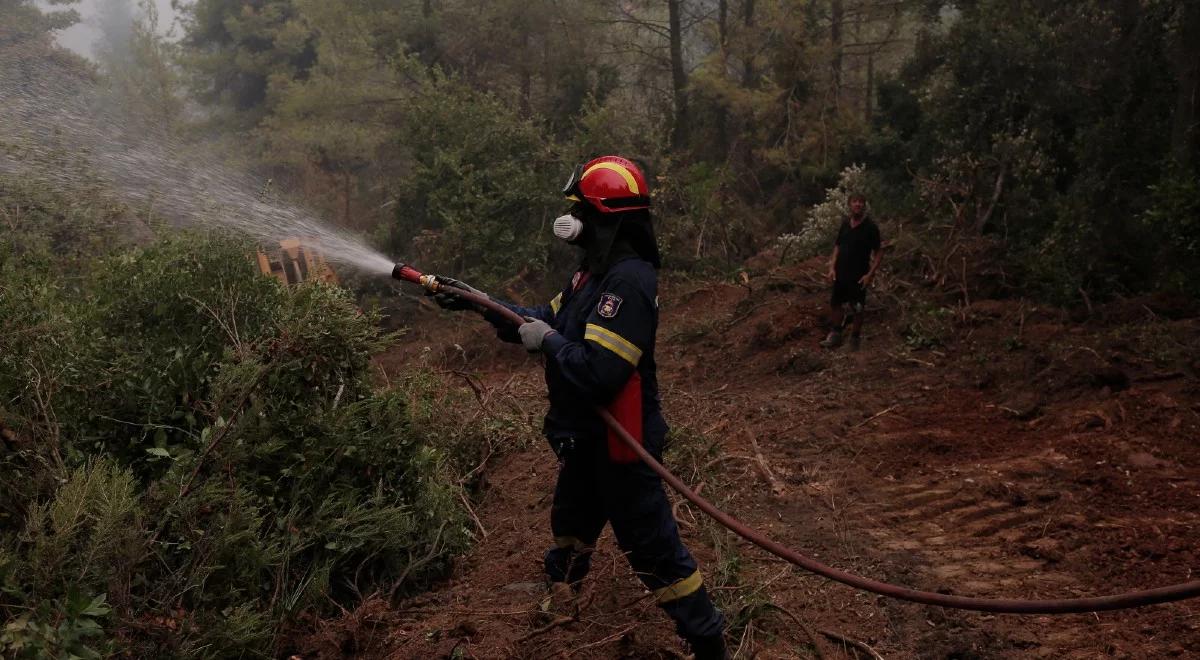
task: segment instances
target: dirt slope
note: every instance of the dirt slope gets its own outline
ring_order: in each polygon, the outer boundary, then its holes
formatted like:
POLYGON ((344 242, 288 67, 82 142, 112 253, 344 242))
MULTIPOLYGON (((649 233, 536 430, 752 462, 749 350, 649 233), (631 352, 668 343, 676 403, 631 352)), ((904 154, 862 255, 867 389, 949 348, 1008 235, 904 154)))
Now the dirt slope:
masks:
MULTIPOLYGON (((659 358, 666 410, 683 443, 714 443, 707 455, 678 451, 673 467, 736 515, 792 547, 840 568, 916 588, 974 596, 1054 598, 1106 594, 1191 580, 1200 554, 1200 388, 1197 377, 1197 322, 1165 319, 1150 305, 1128 302, 1098 310, 1087 324, 1071 324, 1062 314, 1017 302, 982 301, 942 316, 940 347, 913 352, 903 338, 897 298, 881 291, 860 353, 818 349, 826 292, 812 263, 731 284, 671 282, 664 286, 659 358)), ((665 619, 645 595, 607 534, 601 541, 579 621, 546 627, 536 613, 555 465, 549 450, 539 445, 509 453, 488 467, 488 480, 475 511, 486 534, 442 587, 397 608, 372 602, 315 638, 310 657, 352 655, 398 658, 674 658, 684 653, 665 619)), ((716 532, 683 502, 677 508, 685 538, 736 626, 731 644, 742 658, 856 657, 867 652, 835 638, 859 641, 887 658, 1138 658, 1200 655, 1200 603, 1189 602, 1116 613, 1020 617, 943 610, 878 598, 801 572, 726 533, 716 532)), ((435 316, 418 327, 404 349, 381 363, 397 370, 427 345, 426 360, 478 371, 487 387, 505 388, 535 415, 542 406, 539 364, 513 347, 498 347, 481 323, 435 316)))

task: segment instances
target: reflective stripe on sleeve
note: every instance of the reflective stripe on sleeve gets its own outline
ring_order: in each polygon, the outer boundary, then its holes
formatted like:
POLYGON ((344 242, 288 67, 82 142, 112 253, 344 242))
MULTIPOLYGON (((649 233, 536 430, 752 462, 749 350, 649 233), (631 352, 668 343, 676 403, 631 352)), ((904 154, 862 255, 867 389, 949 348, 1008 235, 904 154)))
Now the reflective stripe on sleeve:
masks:
POLYGON ((703 585, 703 581, 700 571, 696 570, 693 574, 668 586, 655 590, 654 594, 658 603, 661 604, 682 598, 690 595, 696 592, 703 585))
POLYGON ((553 313, 557 315, 562 305, 562 293, 560 292, 549 303, 553 313))
POLYGON ((624 359, 636 367, 642 355, 642 350, 635 345, 609 329, 593 324, 586 324, 584 339, 598 344, 624 359))

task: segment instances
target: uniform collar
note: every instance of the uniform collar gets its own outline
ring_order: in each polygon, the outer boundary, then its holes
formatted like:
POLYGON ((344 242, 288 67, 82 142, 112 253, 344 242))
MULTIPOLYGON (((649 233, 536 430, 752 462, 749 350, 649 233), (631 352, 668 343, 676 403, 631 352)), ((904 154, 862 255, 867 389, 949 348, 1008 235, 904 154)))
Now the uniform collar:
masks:
POLYGON ((583 269, 587 270, 594 276, 603 276, 613 265, 630 258, 639 257, 638 253, 633 249, 629 242, 623 239, 616 239, 604 255, 595 254, 589 251, 585 256, 583 269))

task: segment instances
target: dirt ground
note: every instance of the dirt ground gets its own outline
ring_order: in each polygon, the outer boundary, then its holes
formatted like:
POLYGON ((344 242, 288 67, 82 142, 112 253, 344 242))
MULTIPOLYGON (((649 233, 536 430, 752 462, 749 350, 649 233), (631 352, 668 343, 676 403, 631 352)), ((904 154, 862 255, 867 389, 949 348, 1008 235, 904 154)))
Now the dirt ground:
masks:
MULTIPOLYGON (((913 588, 980 597, 1057 598, 1102 595, 1190 581, 1200 564, 1200 324, 1169 301, 1123 301, 1096 308, 1086 320, 1017 300, 960 303, 917 329, 885 285, 873 299, 861 351, 819 349, 827 295, 815 262, 727 283, 665 282, 658 355, 665 413, 677 432, 667 465, 732 514, 804 554, 844 570, 913 588)), ((492 460, 473 509, 484 532, 447 581, 429 593, 392 607, 374 600, 324 628, 305 657, 448 658, 682 658, 686 652, 606 534, 600 541, 577 621, 548 625, 539 615, 542 553, 549 543, 548 514, 556 465, 548 447, 526 442, 492 460)), ((736 658, 1129 658, 1200 657, 1200 600, 1083 616, 1010 616, 946 610, 878 597, 807 574, 720 530, 676 496, 682 532, 732 624, 730 643, 736 658)), ((414 359, 476 375, 483 387, 503 391, 535 417, 544 406, 539 359, 497 342, 482 321, 425 311, 401 349, 381 360, 382 369, 400 371, 414 359)))

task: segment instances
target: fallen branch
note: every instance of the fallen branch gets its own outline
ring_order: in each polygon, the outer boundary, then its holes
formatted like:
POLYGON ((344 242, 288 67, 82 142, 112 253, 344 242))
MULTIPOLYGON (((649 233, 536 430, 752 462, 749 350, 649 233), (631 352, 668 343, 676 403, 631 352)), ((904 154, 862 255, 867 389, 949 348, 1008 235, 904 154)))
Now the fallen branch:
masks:
MULTIPOLYGON (((677 523, 684 524, 685 522, 680 515, 680 507, 686 503, 686 500, 682 498, 678 498, 672 507, 672 513, 677 523)), ((701 482, 695 487, 694 491, 699 494, 706 483, 701 482)), ((695 523, 695 518, 693 514, 693 521, 689 523, 685 523, 690 527, 693 527, 695 523)))
POLYGON ((719 387, 704 394, 705 397, 711 396, 719 393, 725 390, 730 386, 727 382, 719 387))
POLYGON ((724 330, 728 331, 733 327, 750 316, 759 309, 769 304, 774 301, 766 301, 768 302, 759 303, 740 315, 728 321, 724 325, 724 330))
POLYGON ((482 404, 485 400, 484 393, 482 387, 476 383, 470 375, 462 371, 456 370, 451 370, 450 373, 464 380, 469 387, 473 392, 477 400, 482 404))
POLYGON ((899 407, 898 405, 893 405, 873 415, 851 428, 856 429, 867 424, 872 421, 889 413, 899 407))
POLYGON ((390 602, 394 600, 397 592, 404 583, 410 573, 415 570, 419 569, 437 558, 440 552, 439 544, 441 543, 443 531, 448 523, 444 521, 439 528, 430 547, 429 552, 422 558, 414 562, 409 552, 409 562, 406 566, 398 579, 396 579, 388 594, 387 601, 390 602))
POLYGON ((987 404, 984 408, 988 408, 997 409, 1011 414, 1014 416, 1019 417, 1023 416, 1021 412, 1017 410, 1007 406, 995 404, 987 404))
POLYGON ((823 635, 832 639, 848 645, 862 652, 874 660, 884 660, 884 658, 870 646, 864 643, 844 636, 833 631, 823 629, 818 631, 823 635))
POLYGON ((576 621, 577 619, 573 617, 564 616, 560 615, 555 617, 551 622, 540 627, 528 633, 517 640, 517 643, 523 643, 556 628, 576 621))
POLYGON ((620 639, 641 625, 640 623, 635 623, 609 636, 595 642, 580 646, 568 653, 564 653, 559 657, 571 657, 585 649, 597 647, 620 639))
POLYGON ((707 472, 712 467, 720 463, 730 460, 744 460, 753 462, 757 458, 740 454, 724 454, 726 455, 719 456, 709 461, 701 468, 701 472, 707 472))
POLYGON ((464 506, 480 531, 485 541, 488 537, 488 532, 470 505, 468 499, 461 488, 457 491, 464 506))
POLYGON ((1094 311, 1092 303, 1086 291, 1081 286, 1077 289, 1080 294, 1084 302, 1088 312, 1088 318, 1094 317, 1094 311))
POLYGON ((910 362, 933 368, 937 366, 935 364, 930 362, 911 357, 906 357, 902 358, 889 352, 887 355, 897 361, 902 362, 910 362))
POLYGON ((772 603, 768 603, 766 607, 776 610, 786 615, 794 621, 805 633, 810 639, 813 645, 814 652, 818 660, 824 660, 827 656, 824 646, 816 632, 804 621, 789 610, 779 605, 772 603))
POLYGON ((761 452, 754 434, 747 432, 751 442, 755 455, 757 465, 762 476, 766 480, 772 491, 777 496, 782 495, 786 490, 770 469, 766 461, 761 452))

